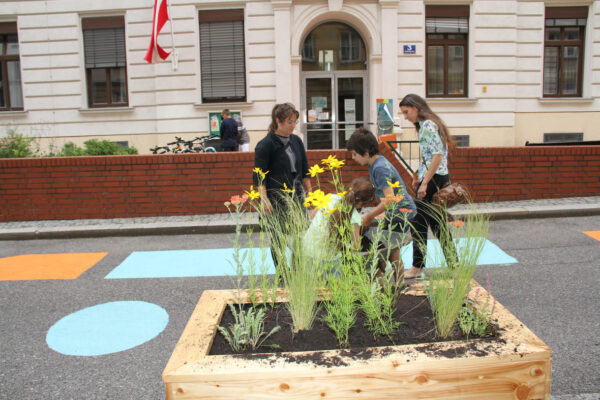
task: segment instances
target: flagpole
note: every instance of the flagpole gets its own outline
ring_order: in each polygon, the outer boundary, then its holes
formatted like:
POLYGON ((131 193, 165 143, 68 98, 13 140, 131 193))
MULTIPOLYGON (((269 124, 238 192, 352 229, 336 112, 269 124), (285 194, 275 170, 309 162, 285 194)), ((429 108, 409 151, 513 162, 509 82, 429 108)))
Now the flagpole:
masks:
POLYGON ((178 55, 177 51, 175 47, 174 37, 173 26, 173 20, 171 6, 171 2, 168 0, 167 1, 168 10, 170 26, 170 30, 172 42, 172 68, 175 72, 178 68, 178 55))

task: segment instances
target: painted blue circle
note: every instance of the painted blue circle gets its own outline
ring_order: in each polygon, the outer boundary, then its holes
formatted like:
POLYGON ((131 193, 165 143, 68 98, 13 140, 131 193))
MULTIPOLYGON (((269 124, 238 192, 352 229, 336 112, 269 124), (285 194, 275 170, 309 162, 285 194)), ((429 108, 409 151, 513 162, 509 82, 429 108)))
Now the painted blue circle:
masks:
POLYGON ((54 324, 48 331, 46 341, 49 347, 55 351, 66 355, 87 356, 93 356, 114 353, 132 348, 151 340, 164 330, 168 322, 168 313, 161 307, 151 303, 140 301, 116 301, 93 306, 67 315, 54 324))

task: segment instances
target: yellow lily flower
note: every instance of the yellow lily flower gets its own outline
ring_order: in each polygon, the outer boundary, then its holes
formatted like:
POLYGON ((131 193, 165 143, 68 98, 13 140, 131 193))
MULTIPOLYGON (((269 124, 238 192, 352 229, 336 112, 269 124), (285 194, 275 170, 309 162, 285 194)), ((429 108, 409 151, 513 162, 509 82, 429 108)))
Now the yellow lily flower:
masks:
POLYGON ((260 196, 259 192, 255 191, 253 188, 253 186, 250 186, 250 191, 246 191, 244 192, 251 200, 255 200, 259 198, 260 196))
POLYGON ((255 167, 252 171, 260 175, 263 180, 264 180, 269 171, 263 172, 259 167, 255 167))
POLYGON ((329 155, 327 159, 322 159, 322 164, 329 166, 331 166, 331 163, 340 162, 337 159, 335 155, 329 155))
POLYGON ((281 189, 281 190, 286 193, 294 193, 295 191, 295 189, 289 189, 286 184, 285 182, 284 185, 283 183, 284 187, 285 188, 281 189))
POLYGON ((314 177, 320 173, 322 173, 326 171, 317 164, 316 164, 310 168, 309 169, 309 173, 311 177, 314 177))

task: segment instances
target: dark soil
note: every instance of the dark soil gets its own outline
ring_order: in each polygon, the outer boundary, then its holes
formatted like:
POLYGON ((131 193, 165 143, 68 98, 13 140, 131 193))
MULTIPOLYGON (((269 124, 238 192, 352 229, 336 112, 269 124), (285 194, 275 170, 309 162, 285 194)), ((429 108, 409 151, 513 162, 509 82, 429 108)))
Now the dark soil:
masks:
MULTIPOLYGON (((436 342, 458 340, 467 341, 466 337, 456 325, 450 338, 444 339, 437 338, 431 309, 427 298, 422 296, 400 295, 394 318, 402 323, 391 340, 382 336, 376 337, 363 326, 364 320, 364 315, 358 311, 355 325, 349 332, 350 348, 345 350, 359 354, 363 348, 411 344, 424 344, 436 342)), ((242 354, 248 354, 340 349, 339 344, 334 334, 322 320, 325 310, 321 307, 311 330, 293 333, 292 319, 285 305, 280 303, 273 308, 267 307, 265 322, 265 332, 270 332, 273 327, 280 325, 281 329, 266 340, 262 347, 254 351, 247 351, 242 354), (272 348, 274 343, 280 348, 272 348)), ((221 333, 217 332, 209 355, 233 354, 230 346, 221 333)), ((227 306, 219 326, 228 327, 235 322, 230 310, 227 306)))

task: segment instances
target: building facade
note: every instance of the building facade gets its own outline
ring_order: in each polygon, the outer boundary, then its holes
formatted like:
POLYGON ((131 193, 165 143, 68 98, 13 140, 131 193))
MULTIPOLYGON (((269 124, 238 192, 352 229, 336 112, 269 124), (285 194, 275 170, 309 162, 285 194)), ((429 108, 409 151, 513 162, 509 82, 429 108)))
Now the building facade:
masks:
POLYGON ((168 0, 171 21, 164 26, 158 40, 163 49, 174 52, 169 58, 149 64, 144 60, 152 33, 153 0, 112 0, 0 1, 0 126, 39 139, 43 147, 59 147, 68 140, 79 144, 92 137, 127 143, 147 154, 149 148, 172 140, 176 136, 191 138, 210 133, 212 114, 226 108, 240 112, 251 137, 251 148, 265 135, 275 103, 292 102, 302 113, 297 130, 308 148, 342 148, 355 126, 378 121, 378 99, 392 99, 392 117, 399 126, 394 129, 400 139, 415 139, 415 129, 401 118, 397 104, 408 93, 420 94, 439 114, 464 146, 523 146, 526 142, 600 140, 600 70, 600 1, 594 0, 256 0, 223 1, 168 0))

